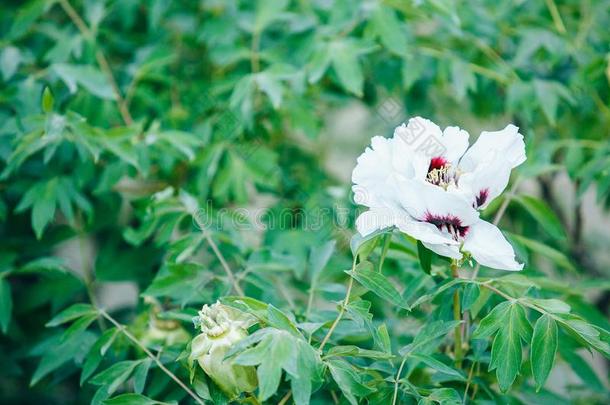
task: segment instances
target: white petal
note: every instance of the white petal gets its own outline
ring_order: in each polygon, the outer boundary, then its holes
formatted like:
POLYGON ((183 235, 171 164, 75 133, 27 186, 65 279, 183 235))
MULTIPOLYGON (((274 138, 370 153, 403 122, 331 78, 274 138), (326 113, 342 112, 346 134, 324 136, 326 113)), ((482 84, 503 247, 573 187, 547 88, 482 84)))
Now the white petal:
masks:
POLYGON ((469 136, 468 132, 457 127, 447 127, 443 132, 442 142, 445 146, 446 150, 443 156, 453 165, 457 165, 457 163, 468 147, 469 143, 469 136))
POLYGON ((396 225, 400 231, 424 243, 437 244, 459 245, 459 243, 451 238, 448 234, 442 232, 435 226, 429 223, 414 220, 408 216, 403 218, 399 221, 397 221, 396 225))
POLYGON ((518 132, 518 127, 511 124, 499 131, 483 131, 477 140, 464 155, 460 162, 460 168, 465 171, 473 171, 478 164, 484 162, 488 156, 496 152, 505 158, 513 169, 515 167, 526 161, 525 146, 523 139, 523 135, 518 132))
POLYGON ((467 226, 475 222, 479 218, 479 213, 461 197, 455 194, 450 193, 439 187, 426 182, 411 180, 407 180, 398 182, 398 196, 400 204, 406 209, 413 218, 421 221, 425 220, 428 215, 441 216, 450 216, 459 218, 462 226, 467 226))
POLYGON ((400 137, 394 137, 394 146, 392 158, 392 165, 397 172, 402 173, 404 178, 411 179, 425 179, 427 175, 430 162, 430 158, 423 154, 416 151, 400 137))
POLYGON ((426 138, 432 136, 440 140, 442 136, 442 132, 439 126, 427 119, 418 116, 408 120, 407 125, 403 124, 395 129, 394 134, 394 138, 400 138, 408 145, 415 147, 426 138))
POLYGON ((393 138, 402 140, 414 153, 414 167, 418 178, 423 178, 427 173, 431 158, 443 155, 446 149, 442 141, 442 132, 439 126, 427 119, 420 117, 414 117, 409 120, 407 124, 403 124, 395 129, 393 138))
POLYGON ((437 244, 432 244, 423 242, 424 246, 431 250, 439 255, 459 260, 462 258, 462 254, 459 250, 459 246, 455 245, 437 244))
MULTIPOLYGON (((380 136, 372 137, 371 145, 357 160, 357 164, 352 173, 353 188, 356 203, 370 207, 396 207, 395 186, 396 178, 414 178, 415 170, 413 166, 414 154, 403 142, 397 139, 387 139, 380 136)), ((422 179, 426 174, 421 174, 422 179)))
MULTIPOLYGON (((356 227, 359 233, 364 237, 378 230, 388 228, 394 226, 400 219, 400 213, 391 209, 383 208, 372 208, 359 215, 356 221, 356 227)), ((403 215, 409 216, 405 211, 403 215)))
POLYGON ((462 250, 470 253, 476 261, 485 266, 497 269, 516 271, 523 269, 523 264, 517 263, 515 259, 515 254, 513 248, 496 226, 485 221, 480 220, 470 226, 463 245, 462 250))
POLYGON ((478 209, 485 209, 506 187, 509 181, 510 175, 512 169, 510 163, 503 157, 495 153, 486 161, 480 164, 471 172, 464 173, 460 176, 459 181, 458 188, 451 190, 463 196, 471 205, 478 209))

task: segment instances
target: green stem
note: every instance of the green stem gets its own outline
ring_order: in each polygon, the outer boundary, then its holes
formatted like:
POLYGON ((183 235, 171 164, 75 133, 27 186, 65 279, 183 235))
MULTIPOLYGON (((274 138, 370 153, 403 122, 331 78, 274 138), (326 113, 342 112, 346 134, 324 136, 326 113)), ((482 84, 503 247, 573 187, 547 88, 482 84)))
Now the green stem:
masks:
POLYGON ((242 297, 245 296, 244 292, 237 281, 234 274, 223 256, 214 240, 211 238, 210 234, 206 232, 204 237, 212 249, 224 270, 233 288, 238 295, 242 297))
POLYGON ((468 376, 463 398, 462 405, 466 405, 468 395, 468 391, 472 381, 474 369, 477 362, 473 362, 471 365, 468 376))
MULTIPOLYGON (((454 334, 454 347, 455 363, 457 368, 461 368, 462 362, 462 331, 461 333, 462 325, 460 324, 455 327, 454 334)), ((453 297, 453 310, 454 320, 461 321, 461 308, 460 303, 459 288, 455 290, 453 297)), ((452 274, 454 278, 459 278, 457 262, 453 261, 451 267, 452 274)))
MULTIPOLYGON (((324 347, 334 332, 335 329, 342 318, 344 314, 346 306, 348 305, 353 285, 353 278, 351 275, 350 277, 345 297, 341 304, 340 310, 337 316, 326 335, 323 339, 318 349, 319 352, 321 353, 324 347)), ((352 268, 352 272, 356 271, 355 270, 356 264, 356 255, 353 260, 352 268)))
POLYGON ((125 326, 121 324, 105 311, 98 308, 99 314, 110 322, 133 343, 145 353, 151 360, 155 362, 157 366, 177 384, 190 396, 195 400, 195 402, 201 405, 205 405, 204 401, 200 398, 195 393, 161 362, 159 358, 152 353, 142 342, 129 332, 125 326))
POLYGON ((399 369, 396 375, 395 380, 394 390, 393 397, 392 405, 396 405, 397 398, 398 394, 399 381, 405 364, 406 364, 407 358, 409 356, 405 356, 402 361, 400 365, 399 369))

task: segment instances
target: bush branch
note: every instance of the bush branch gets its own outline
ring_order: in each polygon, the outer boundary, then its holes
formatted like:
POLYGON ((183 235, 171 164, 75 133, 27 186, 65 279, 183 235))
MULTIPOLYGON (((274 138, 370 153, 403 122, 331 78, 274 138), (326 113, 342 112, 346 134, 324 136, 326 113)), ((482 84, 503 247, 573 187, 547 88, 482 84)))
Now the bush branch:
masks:
POLYGON ((105 310, 98 309, 100 314, 111 323, 133 343, 139 348, 151 359, 156 363, 158 367, 181 387, 189 395, 200 405, 205 405, 204 401, 198 396, 184 383, 160 361, 158 357, 153 354, 145 345, 128 331, 125 326, 121 324, 111 316, 105 310))

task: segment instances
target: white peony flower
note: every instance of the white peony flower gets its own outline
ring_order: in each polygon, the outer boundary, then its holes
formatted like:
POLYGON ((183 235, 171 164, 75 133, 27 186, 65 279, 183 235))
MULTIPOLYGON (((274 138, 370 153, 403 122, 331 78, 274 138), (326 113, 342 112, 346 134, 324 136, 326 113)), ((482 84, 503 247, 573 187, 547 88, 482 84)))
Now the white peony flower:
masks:
POLYGON ((366 205, 370 209, 359 216, 356 223, 359 233, 365 236, 379 229, 395 226, 401 231, 421 241, 425 246, 441 255, 461 260, 465 251, 481 264, 493 268, 509 270, 521 270, 524 266, 515 261, 513 249, 497 227, 479 218, 478 210, 483 209, 504 190, 508 183, 511 170, 525 161, 525 148, 522 136, 513 124, 500 131, 482 132, 477 141, 468 149, 469 133, 457 127, 448 127, 443 131, 431 121, 418 117, 396 128, 393 138, 373 137, 371 146, 359 158, 352 175, 356 203, 366 205))

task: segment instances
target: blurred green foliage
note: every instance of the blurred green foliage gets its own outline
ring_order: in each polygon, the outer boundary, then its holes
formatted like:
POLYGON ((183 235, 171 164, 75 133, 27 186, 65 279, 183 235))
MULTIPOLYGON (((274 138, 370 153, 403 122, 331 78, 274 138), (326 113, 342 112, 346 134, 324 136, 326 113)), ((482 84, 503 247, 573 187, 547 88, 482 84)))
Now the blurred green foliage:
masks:
MULTIPOLYGON (((0 148, 0 402, 7 403, 193 403, 192 397, 159 367, 159 362, 205 400, 223 404, 227 400, 200 369, 189 369, 185 354, 189 336, 196 335, 190 320, 202 304, 219 300, 257 316, 260 337, 271 350, 248 360, 259 366, 260 400, 305 403, 336 403, 405 403, 461 403, 465 391, 479 403, 609 403, 607 376, 595 372, 583 347, 608 355, 609 272, 597 263, 583 233, 583 197, 593 190, 602 213, 610 202, 610 67, 610 1, 581 1, 297 1, 42 0, 8 1, 0 4, 0 148), (513 121, 527 137, 528 161, 513 178, 513 192, 522 183, 540 189, 540 196, 507 193, 510 203, 502 221, 527 268, 517 277, 484 269, 479 280, 520 301, 511 301, 476 283, 449 281, 445 263, 400 234, 381 234, 363 244, 352 240, 354 256, 360 248, 360 264, 349 273, 357 280, 350 301, 341 305, 343 317, 323 351, 318 349, 339 309, 334 304, 344 298, 351 260, 350 245, 356 208, 350 201, 349 185, 329 170, 329 144, 339 135, 363 146, 359 137, 325 131, 339 110, 364 105, 376 130, 387 134, 409 115, 424 115, 440 123, 487 129, 513 121), (451 295, 458 288, 472 318, 464 370, 454 367, 451 360, 451 295), (137 302, 100 312, 101 291, 113 290, 114 282, 134 282, 139 295, 137 302), (543 387, 552 366, 561 362, 577 374, 573 382, 543 387), (553 188, 554 180, 567 172, 574 202, 553 188), (264 213, 256 220, 268 226, 254 226, 251 211, 264 213), (405 367, 398 384, 394 380, 402 360, 405 367), (242 289, 249 299, 235 298, 242 289)), ((484 213, 492 219, 501 201, 484 213)), ((599 244, 607 247, 610 233, 599 244)))

